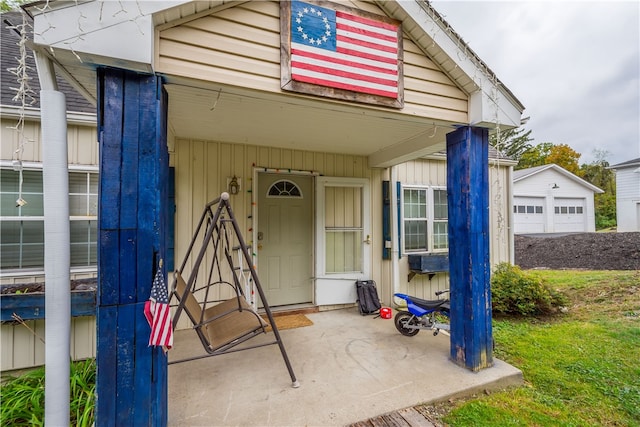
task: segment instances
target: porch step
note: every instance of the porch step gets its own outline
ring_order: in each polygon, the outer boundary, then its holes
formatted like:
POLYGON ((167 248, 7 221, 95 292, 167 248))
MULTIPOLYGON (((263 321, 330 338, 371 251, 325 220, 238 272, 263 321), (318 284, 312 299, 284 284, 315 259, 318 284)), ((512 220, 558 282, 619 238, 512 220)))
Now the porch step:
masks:
POLYGON ((442 424, 432 419, 427 415, 421 412, 415 407, 411 407, 378 416, 370 419, 354 423, 346 427, 387 427, 391 426, 396 427, 442 427, 442 424))

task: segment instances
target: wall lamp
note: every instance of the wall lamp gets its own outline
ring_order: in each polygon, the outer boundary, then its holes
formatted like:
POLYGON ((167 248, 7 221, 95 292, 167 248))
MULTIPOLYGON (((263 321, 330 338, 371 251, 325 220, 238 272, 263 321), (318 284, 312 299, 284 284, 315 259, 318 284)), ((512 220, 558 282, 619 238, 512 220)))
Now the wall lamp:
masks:
POLYGON ((232 178, 227 178, 227 189, 229 193, 233 195, 237 195, 240 192, 241 188, 241 180, 234 175, 232 178))
POLYGON ((560 187, 556 184, 558 183, 554 183, 552 187, 552 189, 557 189, 560 187))

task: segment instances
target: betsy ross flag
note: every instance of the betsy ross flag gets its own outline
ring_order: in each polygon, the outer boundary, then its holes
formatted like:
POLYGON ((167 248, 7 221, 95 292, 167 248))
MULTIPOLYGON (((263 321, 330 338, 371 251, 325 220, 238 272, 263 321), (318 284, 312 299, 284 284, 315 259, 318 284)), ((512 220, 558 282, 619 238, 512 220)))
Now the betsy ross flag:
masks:
POLYGON ((144 314, 151 327, 151 332, 149 340, 149 346, 163 346, 166 350, 171 348, 173 343, 173 335, 168 293, 161 267, 158 268, 153 282, 149 300, 145 302, 144 314))
POLYGON ((291 78, 296 81, 397 99, 399 72, 398 57, 399 51, 398 26, 388 23, 367 18, 294 0, 291 4, 291 78))

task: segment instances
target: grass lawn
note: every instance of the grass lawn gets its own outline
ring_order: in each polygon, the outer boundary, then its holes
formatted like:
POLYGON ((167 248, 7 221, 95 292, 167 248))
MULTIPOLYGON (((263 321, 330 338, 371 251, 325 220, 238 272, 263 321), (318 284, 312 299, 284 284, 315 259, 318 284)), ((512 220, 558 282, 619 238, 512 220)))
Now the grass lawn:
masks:
POLYGON ((495 356, 521 369, 525 380, 524 387, 456 403, 442 421, 452 426, 640 426, 640 271, 544 271, 535 271, 554 288, 566 295, 571 302, 567 312, 544 318, 530 319, 494 318, 495 356))

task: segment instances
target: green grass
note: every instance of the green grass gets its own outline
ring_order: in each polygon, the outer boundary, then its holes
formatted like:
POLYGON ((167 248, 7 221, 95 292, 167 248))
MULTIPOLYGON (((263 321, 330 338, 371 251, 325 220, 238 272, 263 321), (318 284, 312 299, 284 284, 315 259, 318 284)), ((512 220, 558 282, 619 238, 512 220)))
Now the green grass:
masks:
POLYGON ((640 273, 632 271, 540 271, 535 273, 569 298, 571 304, 567 313, 538 319, 514 319, 504 318, 494 320, 494 336, 497 344, 495 356, 521 369, 525 380, 523 387, 460 403, 442 420, 452 426, 640 426, 640 273))
MULTIPOLYGON (((2 398, 2 404, 0 408, 0 425, 15 426, 44 426, 44 412, 45 368, 41 367, 20 376, 3 378, 3 382, 0 391, 2 398)), ((95 379, 96 369, 94 360, 83 361, 71 363, 70 370, 70 422, 72 426, 90 426, 94 423, 95 379)))

